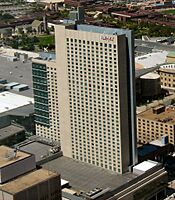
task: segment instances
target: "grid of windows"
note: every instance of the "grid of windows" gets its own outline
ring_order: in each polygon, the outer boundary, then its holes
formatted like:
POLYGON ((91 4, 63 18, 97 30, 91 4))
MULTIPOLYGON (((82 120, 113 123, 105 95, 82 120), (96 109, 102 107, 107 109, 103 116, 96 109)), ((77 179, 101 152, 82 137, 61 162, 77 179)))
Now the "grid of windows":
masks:
POLYGON ((168 70, 164 70, 163 68, 162 72, 160 68, 159 75, 160 73, 161 84, 162 86, 167 87, 174 88, 175 86, 175 74, 171 71, 173 70, 166 69, 168 70))
POLYGON ((118 95, 119 97, 118 84, 117 48, 116 44, 106 43, 78 39, 67 38, 67 58, 68 72, 69 92, 70 114, 72 141, 72 156, 73 158, 112 170, 120 172, 121 164, 120 147, 119 106, 118 95))
POLYGON ((170 143, 174 145, 175 143, 174 129, 174 125, 151 120, 138 117, 137 118, 137 139, 139 143, 143 143, 145 144, 154 140, 160 139, 162 135, 168 135, 169 141, 170 143))
POLYGON ((59 110, 58 93, 58 86, 57 73, 56 68, 50 67, 48 67, 48 84, 49 100, 48 98, 49 104, 49 110, 52 112, 49 112, 50 123, 51 125, 49 133, 49 138, 50 138, 56 141, 60 141, 60 129, 59 114, 59 110))
POLYGON ((33 63, 33 86, 34 90, 35 108, 35 119, 37 124, 36 125, 36 134, 56 141, 60 141, 60 132, 59 117, 59 113, 58 96, 57 75, 56 68, 37 63, 33 63))
POLYGON ((49 119, 48 102, 47 83, 47 76, 46 65, 42 64, 34 63, 32 65, 33 84, 34 93, 35 105, 35 119, 36 123, 38 123, 49 127, 49 119))

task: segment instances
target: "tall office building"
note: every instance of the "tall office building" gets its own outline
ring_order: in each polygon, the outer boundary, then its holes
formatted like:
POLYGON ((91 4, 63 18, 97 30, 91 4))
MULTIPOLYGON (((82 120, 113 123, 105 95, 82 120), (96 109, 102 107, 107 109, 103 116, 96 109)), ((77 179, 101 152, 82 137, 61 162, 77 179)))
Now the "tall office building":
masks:
MULTIPOLYGON (((71 26, 55 25, 56 51, 56 61, 53 68, 53 62, 49 61, 33 60, 33 69, 44 64, 45 72, 44 79, 47 83, 43 89, 45 96, 35 102, 35 107, 37 107, 39 101, 45 98, 48 104, 46 111, 47 124, 41 120, 44 120, 43 111, 37 117, 38 134, 43 136, 61 141, 61 146, 64 155, 78 160, 121 173, 126 172, 130 166, 134 165, 137 161, 136 148, 136 134, 134 80, 133 36, 131 31, 127 30, 108 28, 86 25, 77 25, 71 26), (53 105, 57 107, 53 113, 53 105)), ((37 90, 34 86, 34 95, 37 90)), ((39 107, 43 103, 39 102, 39 107)), ((37 76, 35 81, 38 82, 37 76)))

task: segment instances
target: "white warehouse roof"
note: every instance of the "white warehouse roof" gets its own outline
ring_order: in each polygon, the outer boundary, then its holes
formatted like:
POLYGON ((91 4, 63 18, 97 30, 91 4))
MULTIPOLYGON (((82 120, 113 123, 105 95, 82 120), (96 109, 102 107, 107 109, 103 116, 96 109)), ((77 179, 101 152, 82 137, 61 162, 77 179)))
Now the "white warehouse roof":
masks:
POLYGON ((141 56, 136 57, 135 59, 135 63, 139 64, 140 65, 144 67, 142 68, 147 68, 154 67, 161 64, 165 63, 166 59, 167 54, 168 56, 168 51, 161 51, 159 52, 155 52, 151 53, 141 56))
POLYGON ((4 91, 6 92, 1 92, 0 95, 0 113, 1 113, 15 109, 23 106, 28 105, 32 103, 34 103, 34 99, 32 98, 20 95, 8 92, 4 91))
POLYGON ((140 175, 153 168, 159 164, 159 163, 154 161, 148 160, 149 161, 145 161, 133 167, 133 173, 136 174, 140 175))

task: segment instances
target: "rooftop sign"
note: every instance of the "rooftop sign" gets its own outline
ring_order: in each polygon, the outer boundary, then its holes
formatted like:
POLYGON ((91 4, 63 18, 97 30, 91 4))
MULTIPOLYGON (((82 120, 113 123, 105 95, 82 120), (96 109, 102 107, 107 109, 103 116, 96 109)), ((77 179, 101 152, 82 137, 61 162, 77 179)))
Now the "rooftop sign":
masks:
POLYGON ((102 35, 100 36, 100 40, 108 41, 113 42, 115 38, 114 36, 102 35))

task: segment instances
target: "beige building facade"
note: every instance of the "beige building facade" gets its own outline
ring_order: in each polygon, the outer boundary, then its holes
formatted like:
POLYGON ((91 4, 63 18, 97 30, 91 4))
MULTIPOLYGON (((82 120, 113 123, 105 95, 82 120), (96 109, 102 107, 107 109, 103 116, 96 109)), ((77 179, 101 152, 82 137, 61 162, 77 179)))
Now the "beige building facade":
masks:
MULTIPOLYGON (((57 77, 55 81, 55 85, 51 88, 47 90, 47 96, 48 100, 52 106, 57 96, 58 98, 57 110, 54 114, 52 107, 48 107, 48 123, 45 124, 38 121, 37 126, 37 134, 41 135, 42 128, 42 136, 56 140, 61 142, 61 148, 65 156, 69 157, 120 173, 128 171, 129 166, 133 165, 137 160, 135 138, 136 131, 135 128, 135 105, 133 83, 134 78, 133 57, 133 48, 132 44, 133 40, 131 31, 126 31, 119 29, 112 29, 85 25, 67 26, 60 25, 55 26, 56 52, 55 73, 57 77), (51 136, 51 127, 54 125, 58 126, 59 130, 53 130, 51 136), (53 122, 54 118, 59 120, 53 122), (57 95, 53 93, 57 90, 57 95), (107 34, 104 34, 106 30, 107 34)), ((47 86, 52 83, 48 68, 50 64, 45 63, 46 71, 47 86)), ((44 61, 32 60, 36 64, 44 61)))
POLYGON ((159 68, 158 72, 160 76, 161 80, 161 83, 162 87, 167 89, 174 90, 175 88, 175 64, 173 63, 168 63, 163 65, 159 68))
POLYGON ((33 75, 33 85, 35 104, 35 112, 36 130, 36 134, 43 137, 59 142, 60 140, 60 130, 59 115, 58 94, 58 78, 56 66, 56 63, 51 61, 45 61, 37 59, 33 59, 32 67, 33 75))
POLYGON ((168 136, 169 143, 175 145, 175 111, 173 107, 169 107, 165 108, 165 106, 161 106, 151 109, 148 110, 137 115, 137 139, 139 143, 143 143, 144 144, 150 142, 154 140, 161 139, 162 136, 168 136))

